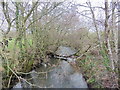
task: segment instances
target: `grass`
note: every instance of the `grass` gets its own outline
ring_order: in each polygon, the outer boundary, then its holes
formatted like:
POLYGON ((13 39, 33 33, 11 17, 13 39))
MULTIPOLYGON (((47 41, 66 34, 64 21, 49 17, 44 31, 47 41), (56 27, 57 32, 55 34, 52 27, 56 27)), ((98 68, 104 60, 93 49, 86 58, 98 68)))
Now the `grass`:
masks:
MULTIPOLYGON (((13 38, 10 42, 9 40, 8 50, 13 50, 15 45, 15 39, 13 38)), ((18 46, 18 45, 17 44, 17 46, 18 46)))
POLYGON ((101 51, 100 50, 100 54, 99 56, 88 53, 86 55, 84 59, 78 60, 78 62, 82 71, 83 75, 84 75, 89 86, 89 87, 94 88, 111 88, 111 87, 115 88, 117 86, 117 81, 117 77, 116 79, 114 78, 115 79, 111 78, 115 76, 112 75, 116 75, 113 73, 115 72, 111 70, 110 65, 110 61, 107 54, 103 51, 105 50, 101 51), (116 86, 113 86, 111 85, 116 85, 116 86))
POLYGON ((97 86, 101 87, 101 85, 97 83, 96 75, 99 71, 98 66, 99 65, 97 60, 96 62, 90 55, 88 57, 88 54, 84 60, 80 60, 79 62, 80 68, 81 68, 83 73, 86 78, 87 84, 88 82, 89 87, 95 88, 96 86, 96 82, 97 84, 97 86))
MULTIPOLYGON (((15 43, 16 39, 14 37, 10 42, 9 40, 9 44, 7 49, 9 50, 13 50, 15 46, 15 43)), ((31 46, 32 46, 32 40, 33 39, 29 38, 27 40, 28 45, 31 46)), ((18 49, 19 48, 19 44, 17 42, 16 48, 18 49)), ((24 43, 24 41, 21 42, 24 43)))

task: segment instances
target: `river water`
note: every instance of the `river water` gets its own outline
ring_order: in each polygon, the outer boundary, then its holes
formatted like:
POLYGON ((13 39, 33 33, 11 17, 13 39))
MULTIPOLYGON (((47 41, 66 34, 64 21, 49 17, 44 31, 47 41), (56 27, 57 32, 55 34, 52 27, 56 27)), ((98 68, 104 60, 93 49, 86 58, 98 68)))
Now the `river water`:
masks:
MULTIPOLYGON (((16 84, 13 88, 29 88, 27 87, 31 88, 35 87, 42 88, 88 88, 87 84, 84 78, 83 79, 83 75, 80 72, 80 70, 77 70, 74 68, 73 67, 70 63, 70 62, 62 60, 57 59, 53 59, 52 58, 51 63, 52 66, 45 67, 43 66, 32 71, 31 72, 29 76, 28 78, 27 76, 26 80, 29 82, 27 82, 23 80, 23 81, 16 84), (32 84, 29 84, 30 83, 32 84)), ((67 46, 67 50, 69 50, 68 48, 67 46)))

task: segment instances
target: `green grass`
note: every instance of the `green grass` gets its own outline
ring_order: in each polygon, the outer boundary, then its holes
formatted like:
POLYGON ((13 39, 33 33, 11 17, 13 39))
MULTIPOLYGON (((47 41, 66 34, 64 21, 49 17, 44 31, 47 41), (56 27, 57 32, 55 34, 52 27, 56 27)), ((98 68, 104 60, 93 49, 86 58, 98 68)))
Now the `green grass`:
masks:
MULTIPOLYGON (((10 42, 9 40, 8 50, 10 50, 10 51, 14 49, 16 47, 18 50, 19 48, 19 46, 18 41, 16 45, 15 44, 15 38, 13 38, 10 42)), ((28 46, 32 46, 32 39, 30 38, 27 39, 28 45, 28 46)), ((21 42, 24 43, 24 41, 21 42)), ((23 45, 23 47, 24 47, 24 46, 23 45)))
POLYGON ((13 40, 9 41, 8 49, 11 50, 14 48, 15 44, 15 39, 11 39, 13 40))

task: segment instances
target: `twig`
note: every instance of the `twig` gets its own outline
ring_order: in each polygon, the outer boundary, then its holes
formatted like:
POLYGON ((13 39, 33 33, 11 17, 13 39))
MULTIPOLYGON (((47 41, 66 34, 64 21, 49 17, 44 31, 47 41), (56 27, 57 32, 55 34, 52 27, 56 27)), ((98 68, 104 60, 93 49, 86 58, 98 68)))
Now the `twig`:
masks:
POLYGON ((24 81, 31 86, 35 86, 39 88, 42 88, 40 86, 33 84, 29 82, 25 79, 20 77, 20 79, 24 81))
POLYGON ((17 72, 14 72, 8 65, 9 70, 10 70, 18 79, 20 83, 20 77, 15 73, 17 72))
POLYGON ((40 88, 42 88, 34 84, 32 84, 25 79, 21 77, 20 77, 15 73, 17 72, 14 72, 8 65, 8 67, 17 78, 18 78, 18 79, 20 83, 22 79, 23 80, 31 86, 35 86, 40 88))
POLYGON ((89 51, 94 49, 95 48, 99 47, 99 45, 96 45, 96 46, 90 49, 89 47, 84 53, 81 53, 83 54, 75 59, 79 59, 89 51))
POLYGON ((9 88, 11 80, 11 79, 13 75, 11 75, 9 79, 7 87, 9 88))
POLYGON ((16 70, 16 73, 21 74, 27 75, 33 73, 31 72, 26 73, 22 72, 17 72, 16 70))

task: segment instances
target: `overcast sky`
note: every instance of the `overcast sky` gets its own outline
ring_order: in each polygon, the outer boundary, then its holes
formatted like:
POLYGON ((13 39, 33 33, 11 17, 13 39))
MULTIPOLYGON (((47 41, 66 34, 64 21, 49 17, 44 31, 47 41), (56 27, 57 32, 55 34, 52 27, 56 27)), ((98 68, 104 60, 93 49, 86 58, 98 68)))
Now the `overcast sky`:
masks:
MULTIPOLYGON (((72 1, 77 3, 78 4, 83 4, 90 1, 92 6, 95 7, 95 6, 104 7, 104 0, 66 0, 68 1, 72 1)), ((103 17, 103 16, 100 11, 98 10, 96 10, 95 12, 94 10, 96 18, 104 18, 103 17), (102 15, 102 17, 100 16, 102 15)), ((54 2, 55 1, 60 2, 61 1, 65 1, 63 0, 38 0, 40 1, 44 1, 42 2, 49 1, 54 2)), ((22 1, 26 2, 31 1, 37 1, 35 0, 12 0, 13 1, 18 1, 16 2, 22 1)), ((86 10, 86 8, 84 7, 80 8, 82 7, 78 8, 78 11, 86 10)), ((9 2, 10 1, 12 1, 10 0, 3 0, 9 2)), ((110 2, 113 1, 111 0, 107 0, 110 2)), ((113 0, 114 1, 119 1, 117 0, 113 0)), ((4 25, 6 26, 5 23, 4 25)), ((0 0, 1 2, 2 0, 0 0)), ((89 9, 88 7, 87 9, 89 9)), ((0 22, 1 25, 1 21, 0 22)), ((0 12, 1 12, 1 11, 0 10, 0 12)), ((0 14, 0 16, 1 16, 1 15, 0 14)), ((1 20, 1 17, 0 19, 1 20)))

